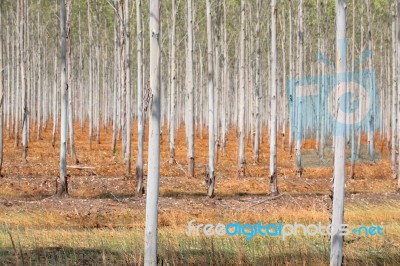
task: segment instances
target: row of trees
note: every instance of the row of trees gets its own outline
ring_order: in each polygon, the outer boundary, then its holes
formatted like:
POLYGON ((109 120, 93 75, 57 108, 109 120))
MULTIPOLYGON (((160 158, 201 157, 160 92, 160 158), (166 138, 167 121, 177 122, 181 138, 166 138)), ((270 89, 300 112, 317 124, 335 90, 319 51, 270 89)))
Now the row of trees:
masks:
MULTIPOLYGON (((324 157, 326 147, 332 138, 335 121, 330 112, 329 96, 335 82, 324 74, 332 73, 333 43, 334 2, 329 0, 309 1, 290 1, 279 3, 276 9, 259 0, 237 2, 227 0, 210 3, 210 13, 202 1, 191 6, 183 2, 161 2, 161 12, 166 20, 160 29, 162 71, 161 84, 161 124, 169 127, 170 162, 175 163, 175 130, 185 123, 188 148, 188 173, 193 177, 195 167, 194 132, 198 129, 202 137, 206 125, 210 131, 210 154, 209 175, 210 195, 212 195, 215 171, 211 161, 217 163, 220 153, 224 154, 228 129, 237 128, 238 144, 238 176, 245 176, 246 165, 250 158, 245 158, 244 148, 248 139, 254 150, 252 161, 257 164, 264 130, 270 131, 271 165, 276 165, 274 142, 279 134, 282 147, 296 155, 297 175, 302 176, 302 143, 305 138, 315 138, 319 157, 324 157), (300 99, 290 84, 290 78, 304 76, 322 77, 315 81, 322 90, 317 99, 300 99)), ((116 153, 116 142, 122 138, 122 158, 126 164, 126 174, 131 175, 131 156, 136 156, 137 193, 143 192, 143 136, 150 98, 149 75, 149 30, 141 25, 148 20, 148 7, 139 1, 134 5, 129 1, 108 1, 78 0, 67 1, 66 18, 66 56, 67 60, 69 149, 74 163, 79 162, 74 143, 73 122, 79 122, 82 129, 88 122, 90 143, 100 142, 103 128, 112 127, 112 152, 116 153), (131 152, 131 137, 133 133, 138 135, 138 147, 131 152), (133 119, 138 122, 138 132, 130 132, 133 119)), ((22 135, 23 162, 27 157, 28 140, 33 137, 41 138, 43 128, 53 121, 53 145, 55 144, 61 110, 61 94, 58 88, 61 83, 60 60, 52 55, 60 50, 57 2, 20 0, 2 2, 4 26, 2 32, 4 41, 3 56, 6 63, 4 70, 4 121, 8 137, 14 138, 17 149, 22 135)), ((376 69, 375 98, 379 103, 360 126, 349 129, 347 138, 351 145, 352 170, 351 177, 355 175, 355 162, 361 151, 361 135, 368 133, 370 159, 374 160, 375 135, 380 134, 391 147, 393 174, 398 175, 398 129, 397 119, 399 111, 395 73, 397 68, 393 55, 396 50, 396 9, 394 2, 376 1, 354 1, 348 3, 350 36, 347 43, 353 54, 347 59, 348 69, 356 72, 364 68, 376 69), (373 56, 363 53, 370 49, 373 56)), ((275 187, 275 172, 271 166, 271 184, 275 187)))
MULTIPOLYGON (((100 1, 94 0, 63 0, 59 2, 18 0, 1 2, 0 66, 1 74, 1 131, 5 122, 8 137, 15 139, 15 148, 19 147, 22 134, 22 161, 27 162, 29 140, 34 131, 39 140, 43 129, 53 120, 53 146, 59 127, 61 132, 60 147, 60 183, 57 191, 60 196, 69 192, 66 169, 68 132, 72 162, 78 163, 79 150, 75 151, 73 124, 78 121, 82 128, 88 123, 90 144, 101 141, 100 133, 103 127, 111 127, 113 132, 111 152, 115 153, 118 139, 122 139, 122 159, 126 165, 126 174, 131 175, 131 123, 136 118, 138 125, 138 142, 136 163, 137 193, 143 194, 143 149, 145 120, 149 121, 148 189, 147 187, 145 259, 148 264, 156 264, 157 208, 159 180, 161 126, 165 124, 169 126, 170 163, 175 163, 175 130, 184 122, 188 149, 187 162, 189 175, 194 176, 196 154, 194 143, 197 129, 202 137, 204 125, 208 127, 209 157, 207 176, 208 196, 213 197, 216 175, 215 167, 219 153, 224 153, 229 128, 237 128, 238 144, 238 177, 246 176, 245 144, 250 138, 254 153, 253 161, 258 164, 263 130, 269 130, 270 182, 272 195, 278 194, 277 149, 279 134, 284 149, 295 153, 298 178, 303 174, 302 145, 305 138, 316 138, 316 149, 322 159, 329 139, 335 153, 334 184, 333 229, 343 222, 343 209, 346 149, 346 143, 351 142, 350 148, 353 178, 355 171, 355 161, 360 154, 362 134, 367 134, 369 159, 375 160, 375 137, 378 133, 390 145, 393 175, 397 178, 400 161, 396 153, 400 148, 400 124, 397 120, 400 114, 398 74, 400 70, 398 56, 400 29, 400 4, 381 0, 351 1, 345 13, 345 0, 306 0, 278 2, 272 0, 269 6, 260 0, 222 1, 163 1, 151 0, 149 5, 142 5, 141 0, 136 0, 136 6, 129 0, 100 1), (366 96, 359 92, 354 99, 358 106, 346 103, 348 92, 354 92, 347 79, 349 75, 359 84, 371 89, 372 94, 366 96), (317 97, 306 97, 302 88, 309 83, 301 81, 306 76, 316 76, 317 97), (346 127, 347 113, 360 117, 365 113, 366 119, 352 127, 346 127), (351 73, 360 72, 361 78, 349 73, 341 84, 337 78, 351 67, 351 73), (376 83, 371 72, 364 72, 363 60, 368 60, 367 70, 376 69, 376 83), (346 58, 346 45, 351 48, 351 61, 346 58), (352 27, 352 37, 346 36, 346 26, 352 27), (331 96, 335 88, 345 93, 331 96), (329 62, 336 54, 336 64, 329 62), (143 26, 143 21, 149 21, 149 27, 143 26), (345 17, 352 18, 347 26, 345 17), (316 60, 314 51, 320 51, 316 60), (326 73, 335 73, 334 78, 326 73), (136 54, 131 51, 136 47, 136 54)), ((342 238, 336 233, 332 238, 332 264, 338 266, 341 262, 342 238)))

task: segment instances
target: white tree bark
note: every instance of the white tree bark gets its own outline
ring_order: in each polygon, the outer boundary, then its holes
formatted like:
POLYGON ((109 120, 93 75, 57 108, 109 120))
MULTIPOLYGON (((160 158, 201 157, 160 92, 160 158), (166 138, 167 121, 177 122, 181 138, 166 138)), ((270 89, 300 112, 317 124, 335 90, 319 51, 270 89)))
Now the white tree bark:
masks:
MULTIPOLYGON (((302 166, 301 154, 302 142, 303 137, 302 136, 302 98, 297 102, 296 100, 296 107, 295 111, 296 115, 296 132, 295 149, 296 159, 297 173, 297 177, 301 177, 303 169, 302 166)), ((303 20, 303 0, 300 0, 299 7, 299 15, 298 13, 299 20, 298 43, 298 78, 302 78, 303 72, 303 51, 304 43, 303 20)), ((296 96, 297 98, 297 93, 296 96)))
MULTIPOLYGON (((3 10, 3 3, 0 3, 0 175, 1 177, 1 173, 3 164, 3 124, 4 102, 4 77, 3 58, 3 37, 4 33, 3 22, 2 20, 3 18, 2 14, 3 10)), ((7 79, 10 79, 9 75, 7 79)))
POLYGON ((143 180, 143 158, 144 136, 144 125, 143 102, 143 46, 142 23, 142 19, 141 0, 136 0, 136 7, 137 29, 137 97, 138 105, 137 103, 138 111, 138 153, 136 165, 136 179, 137 181, 136 192, 140 195, 144 193, 143 180))
POLYGON ((211 12, 211 5, 210 0, 207 0, 206 5, 207 26, 207 30, 208 64, 208 116, 209 144, 208 154, 209 160, 208 164, 207 179, 208 191, 207 193, 208 197, 214 197, 215 175, 214 171, 215 151, 215 138, 214 131, 215 127, 214 120, 214 111, 215 113, 214 104, 214 84, 213 77, 214 79, 213 60, 213 44, 211 12))
MULTIPOLYGON (((400 0, 397 0, 397 43, 396 41, 397 47, 397 94, 397 99, 400 100, 400 84, 399 80, 400 74, 400 0)), ((398 102, 397 105, 397 117, 400 117, 400 103, 398 102)), ((400 191, 400 176, 398 176, 398 179, 397 190, 400 191)), ((400 138, 399 135, 397 139, 398 143, 398 150, 400 154, 400 138)), ((400 156, 398 156, 398 168, 397 166, 398 172, 400 169, 400 156)), ((400 124, 398 120, 397 127, 397 132, 399 132, 400 130, 400 124)))
POLYGON ((22 129, 23 129, 22 134, 22 160, 25 164, 27 162, 28 142, 28 103, 27 80, 27 75, 26 66, 27 62, 26 43, 26 35, 27 25, 26 20, 27 20, 26 16, 26 12, 27 0, 21 0, 20 9, 21 9, 20 17, 21 15, 19 36, 20 38, 19 42, 20 48, 20 73, 22 93, 23 114, 22 129))
POLYGON ((68 101, 68 92, 66 56, 66 7, 65 0, 61 0, 60 9, 60 16, 61 38, 61 71, 60 75, 61 79, 61 91, 62 95, 61 102, 61 123, 60 154, 60 178, 59 185, 57 191, 57 195, 61 196, 68 193, 68 189, 67 172, 66 168, 67 164, 66 158, 67 146, 67 133, 68 127, 67 123, 68 101))
POLYGON ((254 130, 255 134, 254 139, 254 163, 259 163, 260 137, 260 127, 261 123, 260 118, 260 103, 261 99, 260 95, 261 89, 261 66, 260 62, 261 60, 260 37, 260 17, 261 1, 257 0, 256 23, 256 67, 255 72, 256 70, 255 91, 255 111, 254 109, 255 117, 254 130))
POLYGON ((124 158, 126 165, 126 175, 130 177, 131 169, 131 105, 132 107, 131 87, 130 54, 131 54, 130 47, 130 2, 131 1, 127 0, 123 3, 125 4, 124 9, 125 14, 124 15, 124 24, 125 46, 124 50, 125 54, 124 68, 126 81, 125 83, 126 93, 126 107, 125 105, 126 111, 126 141, 125 158, 124 158))
POLYGON ((169 122, 170 120, 169 127, 169 146, 170 154, 169 163, 171 164, 175 163, 175 136, 176 124, 175 126, 176 118, 176 78, 176 37, 176 18, 177 12, 176 5, 176 1, 172 0, 172 15, 171 13, 172 21, 171 44, 171 51, 170 62, 171 66, 170 79, 170 117, 169 122))
POLYGON ((238 119, 239 138, 238 157, 238 163, 239 167, 238 176, 243 178, 245 175, 245 168, 246 164, 245 157, 245 0, 241 0, 241 5, 240 10, 241 14, 240 23, 241 23, 240 30, 240 40, 239 71, 239 105, 237 106, 239 110, 238 119))
MULTIPOLYGON (((343 237, 340 230, 341 226, 344 222, 345 170, 345 156, 346 134, 346 124, 342 123, 336 122, 335 136, 334 163, 334 189, 333 193, 332 228, 331 242, 330 265, 333 266, 338 266, 342 265, 343 255, 343 237)), ((337 78, 341 77, 342 79, 338 86, 346 92, 347 90, 346 80, 344 76, 346 72, 346 46, 345 42, 346 34, 346 0, 336 0, 336 68, 337 78)), ((346 112, 339 112, 337 115, 337 121, 345 121, 346 112)), ((346 98, 346 93, 341 96, 346 98)), ((339 99, 336 99, 338 105, 339 99)), ((345 98, 343 102, 347 102, 345 98)))
POLYGON ((193 15, 192 6, 192 0, 187 0, 187 43, 186 66, 186 79, 187 101, 187 113, 186 115, 188 147, 188 170, 190 176, 194 177, 195 159, 194 134, 195 129, 194 122, 194 86, 193 63, 193 24, 192 13, 193 15))
POLYGON ((148 162, 148 178, 146 196, 146 212, 145 233, 144 264, 147 266, 157 265, 157 232, 158 210, 159 185, 160 173, 160 81, 161 83, 160 74, 161 67, 160 62, 161 57, 160 36, 160 26, 161 22, 160 13, 161 5, 160 0, 150 0, 149 15, 150 49, 150 79, 151 97, 150 101, 151 112, 149 124, 149 139, 148 162))
POLYGON ((117 102, 118 98, 119 80, 119 47, 118 24, 118 11, 117 13, 118 5, 118 0, 114 0, 114 6, 115 10, 114 15, 114 80, 113 103, 113 117, 112 122, 113 120, 112 135, 112 151, 115 156, 116 149, 117 129, 118 120, 117 115, 117 102))
POLYGON ((276 4, 276 0, 272 0, 271 3, 271 49, 270 51, 271 55, 270 59, 271 59, 270 94, 271 117, 270 118, 270 182, 270 187, 271 195, 274 196, 278 194, 277 181, 277 79, 276 75, 277 65, 277 60, 276 27, 277 13, 276 4))
POLYGON ((67 59, 67 78, 69 87, 68 90, 68 113, 69 133, 70 143, 69 143, 71 155, 73 163, 78 164, 79 162, 76 153, 74 135, 74 114, 73 109, 74 111, 72 88, 71 83, 72 85, 72 73, 71 50, 71 31, 70 33, 71 25, 71 16, 72 0, 68 0, 66 5, 67 11, 66 9, 67 14, 66 25, 67 30, 66 34, 67 56, 66 61, 67 59))

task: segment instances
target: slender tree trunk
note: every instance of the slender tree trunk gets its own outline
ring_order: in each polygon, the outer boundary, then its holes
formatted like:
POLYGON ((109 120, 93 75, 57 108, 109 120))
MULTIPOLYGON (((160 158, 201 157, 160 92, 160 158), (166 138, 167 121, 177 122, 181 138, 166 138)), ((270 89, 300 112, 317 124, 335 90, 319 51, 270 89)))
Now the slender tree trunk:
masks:
MULTIPOLYGON (((0 3, 0 177, 2 176, 1 171, 2 171, 3 163, 3 124, 4 102, 4 77, 3 58, 3 36, 4 32, 3 23, 3 15, 2 17, 3 9, 3 3, 0 3)), ((8 79, 10 79, 9 72, 8 73, 8 79)))
POLYGON ((169 135, 169 149, 170 153, 169 162, 171 164, 175 163, 175 132, 176 128, 175 124, 176 118, 175 119, 176 113, 176 57, 176 17, 177 13, 176 6, 176 1, 172 0, 172 15, 171 13, 172 21, 171 44, 171 55, 170 59, 171 63, 170 90, 170 112, 169 135))
POLYGON ((124 17, 125 22, 124 23, 125 45, 125 50, 124 48, 125 56, 125 65, 124 63, 126 81, 125 85, 126 91, 126 133, 126 144, 125 157, 124 159, 126 163, 126 175, 130 177, 131 169, 131 107, 132 103, 131 90, 131 84, 130 61, 130 14, 129 16, 130 8, 130 1, 128 0, 124 2, 125 5, 124 10, 125 14, 124 17))
POLYGON ((239 169, 238 173, 238 177, 245 177, 245 169, 246 165, 245 156, 245 0, 241 0, 241 4, 240 11, 241 13, 240 39, 239 72, 239 105, 237 106, 239 110, 238 120, 239 136, 238 159, 239 169))
POLYGON ((22 102, 23 106, 23 117, 22 148, 22 162, 25 163, 27 162, 28 142, 28 101, 27 82, 26 63, 27 65, 26 42, 26 32, 27 28, 26 19, 27 21, 25 9, 26 10, 27 0, 21 0, 20 9, 21 7, 21 16, 19 37, 20 37, 20 51, 21 56, 20 61, 20 71, 22 94, 23 98, 22 102))
POLYGON ((281 81, 282 79, 282 85, 281 85, 283 92, 283 103, 282 105, 283 111, 282 132, 282 134, 281 132, 282 140, 282 149, 285 150, 286 148, 286 138, 287 116, 288 106, 286 85, 286 51, 285 47, 286 37, 285 33, 286 31, 286 14, 284 9, 282 9, 281 21, 283 21, 282 30, 283 34, 281 43, 282 53, 282 69, 283 75, 281 81))
POLYGON ((136 0, 136 7, 137 29, 137 89, 138 111, 138 153, 136 165, 136 178, 137 182, 136 191, 140 196, 144 193, 143 180, 143 158, 144 136, 144 125, 143 102, 143 46, 142 23, 142 19, 141 0, 136 0))
POLYGON ((192 7, 192 0, 187 0, 187 43, 186 66, 186 78, 187 100, 187 116, 186 114, 187 122, 187 126, 188 152, 188 170, 190 176, 194 177, 195 159, 194 134, 195 129, 194 122, 194 86, 193 63, 193 23, 192 16, 193 12, 192 7))
POLYGON ((254 149, 254 163, 259 163, 260 137, 260 103, 261 99, 260 95, 261 87, 261 68, 260 63, 261 59, 260 38, 260 17, 261 1, 257 0, 256 23, 256 65, 255 96, 255 123, 254 149))
MULTIPOLYGON (((57 195, 59 196, 68 195, 67 166, 66 156, 67 154, 67 130, 68 128, 67 123, 68 101, 68 87, 66 57, 66 38, 67 34, 66 25, 66 7, 65 0, 60 0, 60 17, 61 39, 61 91, 62 95, 61 106, 61 127, 60 150, 60 178, 57 190, 57 195)), ((71 0, 67 0, 68 6, 71 0)))
POLYGON ((144 264, 150 266, 157 266, 157 234, 158 212, 159 183, 160 175, 160 81, 161 83, 160 74, 161 67, 160 63, 161 59, 160 34, 160 13, 161 5, 160 0, 150 0, 149 17, 150 45, 150 66, 149 70, 150 76, 151 100, 150 98, 151 113, 149 125, 149 140, 148 163, 148 177, 146 197, 146 212, 145 233, 144 264))
MULTIPOLYGON (((292 29, 293 25, 292 12, 292 1, 290 1, 289 4, 289 57, 289 78, 292 79, 294 78, 293 73, 293 42, 292 29)), ((293 146, 293 139, 294 135, 293 124, 295 123, 294 114, 294 98, 293 100, 294 92, 290 91, 289 105, 290 107, 289 135, 289 139, 288 143, 289 147, 289 154, 292 154, 293 146)))
MULTIPOLYGON (((354 126, 352 126, 351 131, 351 167, 350 178, 354 180, 355 174, 355 161, 356 157, 355 140, 355 135, 356 131, 354 126)), ((353 13, 352 42, 352 69, 352 73, 355 73, 355 0, 352 1, 353 9, 353 13)), ((355 110, 350 110, 353 116, 353 122, 355 118, 355 110)), ((350 107, 353 108, 353 107, 354 106, 350 107)))
POLYGON ((71 14, 72 0, 68 0, 66 8, 67 8, 67 15, 68 13, 66 24, 67 30, 66 34, 67 56, 66 61, 67 59, 67 64, 68 86, 69 84, 68 93, 68 117, 69 127, 70 149, 72 160, 75 164, 79 163, 76 153, 74 137, 74 115, 72 93, 72 74, 71 51, 71 14))
MULTIPOLYGON (((338 121, 345 121, 347 112, 338 112, 335 133, 334 166, 334 184, 333 199, 332 222, 331 248, 330 259, 330 266, 338 266, 342 265, 343 257, 343 237, 341 234, 341 226, 344 222, 344 204, 345 182, 345 156, 346 134, 346 123, 341 123, 338 121)), ((336 70, 339 87, 341 91, 345 103, 347 103, 346 98, 347 87, 346 70, 346 0, 336 0, 336 70)))
MULTIPOLYGON (((296 127, 296 132, 295 149, 296 157, 297 177, 301 177, 303 169, 302 164, 301 156, 302 140, 303 139, 302 134, 302 99, 300 96, 300 100, 296 104, 296 118, 297 116, 296 122, 297 126, 296 127)), ((302 78, 303 72, 303 49, 304 45, 303 20, 303 0, 300 0, 299 7, 299 15, 298 13, 299 18, 298 47, 298 78, 302 78)), ((296 96, 297 98, 297 93, 296 96)))
POLYGON ((270 119, 270 187, 271 195, 274 196, 278 194, 277 179, 277 79, 276 75, 277 65, 277 60, 276 27, 277 13, 276 4, 276 0, 271 0, 271 5, 271 58, 270 95, 271 116, 270 119))
MULTIPOLYGON (((397 43, 396 41, 397 47, 397 93, 397 97, 398 101, 400 100, 400 84, 399 80, 400 74, 400 0, 397 0, 397 43)), ((398 102, 397 111, 397 117, 399 117, 400 115, 400 103, 398 102)), ((400 176, 398 176, 398 180, 397 189, 400 193, 400 176)), ((400 138, 399 136, 397 140, 398 142, 398 149, 400 155, 400 138)), ((398 156, 398 168, 396 169, 400 170, 400 156, 398 156)), ((400 124, 398 121, 397 126, 397 132, 400 132, 400 124)))
MULTIPOLYGON (((370 160, 373 161, 375 160, 375 103, 372 108, 374 109, 369 112, 369 119, 368 117, 369 122, 368 139, 368 151, 370 156, 370 160)), ((367 4, 368 24, 368 48, 371 52, 373 48, 372 37, 372 22, 371 5, 371 1, 367 0, 367 4)), ((368 57, 368 65, 369 69, 373 69, 373 67, 372 56, 368 57)), ((372 75, 370 75, 369 78, 369 82, 370 86, 373 86, 373 82, 372 75)), ((373 97, 372 101, 376 100, 374 94, 373 97)))
POLYGON ((393 2, 392 13, 393 11, 392 22, 392 50, 393 54, 392 59, 392 91, 391 96, 392 104, 392 108, 391 137, 391 155, 392 173, 393 179, 398 178, 398 172, 396 160, 396 154, 397 132, 397 125, 398 121, 397 112, 398 101, 397 94, 397 86, 398 78, 396 74, 396 70, 397 64, 396 66, 397 53, 398 53, 396 45, 396 19, 397 15, 396 10, 396 2, 393 2))
POLYGON ((206 177, 208 188, 207 194, 209 198, 214 196, 215 177, 214 167, 215 153, 215 148, 214 131, 215 127, 214 122, 214 111, 215 113, 214 104, 214 84, 213 77, 214 79, 213 60, 213 43, 211 13, 211 5, 210 0, 207 0, 206 5, 207 27, 208 65, 208 119, 209 141, 209 150, 208 154, 209 158, 207 175, 206 177))
POLYGON ((113 103, 113 116, 112 147, 112 151, 115 156, 116 150, 117 128, 118 121, 117 116, 117 102, 118 98, 119 78, 119 46, 118 23, 118 0, 114 0, 114 6, 115 10, 114 15, 114 80, 113 103))

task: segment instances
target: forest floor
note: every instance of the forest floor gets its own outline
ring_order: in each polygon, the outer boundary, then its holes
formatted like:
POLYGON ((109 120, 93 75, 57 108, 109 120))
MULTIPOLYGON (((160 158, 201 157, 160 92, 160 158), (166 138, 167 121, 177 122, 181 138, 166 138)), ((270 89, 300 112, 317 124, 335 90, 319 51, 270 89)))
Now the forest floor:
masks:
MULTIPOLYGON (((165 265, 326 265, 329 260, 329 236, 291 236, 285 240, 275 237, 265 237, 257 236, 247 242, 244 236, 228 237, 187 236, 189 221, 195 220, 194 224, 243 223, 278 223, 329 224, 332 165, 331 152, 329 146, 324 160, 319 160, 312 139, 304 143, 304 159, 305 168, 302 178, 296 178, 293 156, 283 149, 279 139, 278 160, 278 182, 280 197, 270 198, 268 176, 269 148, 266 140, 261 146, 260 161, 257 165, 252 163, 251 139, 246 147, 246 157, 248 161, 245 178, 237 179, 237 143, 233 129, 229 134, 225 152, 219 151, 216 169, 216 197, 212 199, 206 197, 206 186, 204 180, 208 150, 207 131, 197 133, 195 146, 196 158, 195 178, 187 177, 184 127, 177 132, 176 145, 176 164, 169 165, 168 134, 162 134, 160 195, 159 206, 159 262, 165 265)), ((14 149, 14 138, 6 138, 2 174, 0 181, 0 265, 142 265, 145 210, 145 197, 135 196, 135 178, 124 174, 125 168, 122 158, 119 140, 115 157, 111 150, 111 132, 102 129, 99 144, 95 138, 90 149, 87 127, 82 130, 76 125, 76 148, 80 163, 78 167, 68 163, 69 183, 69 198, 54 198, 59 166, 59 139, 53 148, 51 144, 51 124, 43 132, 43 138, 37 141, 37 132, 32 128, 30 139, 27 164, 21 163, 21 147, 14 149)), ((345 221, 350 227, 379 225, 384 228, 383 236, 368 236, 351 234, 345 237, 345 265, 400 265, 400 194, 396 192, 396 180, 392 180, 387 144, 378 139, 376 143, 377 152, 376 163, 364 159, 356 164, 356 177, 346 180, 345 221)), ((137 138, 134 133, 132 141, 132 170, 135 164, 137 138)), ((147 162, 147 135, 144 149, 147 162)), ((137 132, 134 125, 132 132, 137 132)))

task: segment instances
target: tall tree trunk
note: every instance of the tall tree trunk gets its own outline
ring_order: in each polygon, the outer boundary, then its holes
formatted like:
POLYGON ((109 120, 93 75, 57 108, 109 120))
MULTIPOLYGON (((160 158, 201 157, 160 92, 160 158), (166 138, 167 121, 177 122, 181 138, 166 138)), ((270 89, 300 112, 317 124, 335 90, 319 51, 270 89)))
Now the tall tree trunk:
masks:
MULTIPOLYGON (((396 41, 397 47, 397 93, 397 97, 398 101, 400 100, 400 84, 399 80, 400 76, 400 0, 397 0, 397 43, 396 41)), ((400 103, 398 102, 397 111, 397 117, 400 117, 400 103)), ((398 176, 398 182, 397 189, 400 193, 400 176, 398 176)), ((398 149, 400 155, 400 138, 399 135, 397 139, 398 143, 398 149)), ((398 156, 398 171, 400 171, 400 156, 398 156)), ((400 130, 400 124, 398 120, 397 127, 397 132, 399 132, 400 130)))
POLYGON ((239 105, 238 107, 239 111, 238 120, 239 136, 238 159, 239 170, 238 173, 238 177, 245 177, 245 169, 246 165, 245 156, 245 0, 241 0, 241 5, 240 9, 241 15, 240 24, 241 22, 240 31, 240 39, 239 72, 239 105))
POLYGON ((161 65, 160 28, 161 21, 160 14, 161 5, 160 0, 150 0, 149 17, 150 47, 150 67, 149 69, 150 77, 151 99, 150 97, 151 114, 149 124, 149 139, 148 162, 148 177, 146 197, 146 211, 145 234, 144 261, 144 265, 157 265, 157 234, 158 212, 159 183, 160 175, 160 81, 161 83, 160 75, 161 65))
MULTIPOLYGON (((331 248, 330 259, 330 266, 338 266, 342 265, 343 257, 343 237, 341 234, 341 226, 344 222, 344 204, 345 182, 345 156, 346 134, 346 123, 340 123, 340 121, 346 121, 346 112, 338 112, 335 133, 334 164, 334 184, 333 199, 332 222, 331 248)), ((339 87, 340 90, 345 103, 347 103, 346 99, 347 86, 346 71, 346 0, 336 0, 336 70, 339 87)), ((347 108, 347 104, 344 107, 347 108)))
POLYGON ((192 17, 193 13, 192 6, 192 0, 187 0, 187 41, 186 64, 186 78, 187 100, 187 110, 186 121, 188 145, 188 170, 190 176, 194 177, 195 159, 194 134, 195 129, 194 122, 194 86, 193 63, 193 22, 192 17))
POLYGON ((114 6, 115 10, 114 15, 114 79, 113 102, 113 111, 112 144, 112 151, 115 156, 116 150, 117 128, 118 121, 117 114, 117 102, 118 98, 119 80, 119 46, 118 23, 118 0, 114 0, 114 6))
MULTIPOLYGON (((60 178, 57 190, 57 195, 59 196, 68 195, 67 166, 66 155, 67 151, 67 130, 68 128, 67 123, 68 101, 68 87, 66 57, 66 37, 67 33, 66 26, 66 7, 65 0, 60 0, 60 18, 61 40, 61 71, 60 75, 61 79, 61 91, 62 95, 61 104, 61 127, 60 150, 60 178)), ((71 0, 67 0, 69 6, 71 0)))
POLYGON ((396 160, 396 147, 398 134, 397 133, 397 125, 398 121, 397 112, 398 101, 397 94, 397 86, 398 78, 396 74, 396 70, 397 54, 398 53, 396 45, 396 19, 397 15, 396 10, 396 2, 393 2, 392 13, 393 11, 392 20, 392 54, 393 52, 392 61, 392 91, 391 95, 392 105, 392 109, 391 114, 392 112, 391 131, 391 155, 392 173, 393 179, 398 178, 398 172, 396 160))
POLYGON ((27 79, 26 66, 27 62, 26 43, 26 34, 27 26, 26 19, 27 21, 26 15, 26 11, 27 0, 21 0, 20 9, 21 7, 21 16, 19 37, 20 39, 19 43, 20 47, 21 54, 20 61, 20 71, 22 94, 23 98, 22 102, 23 106, 23 117, 22 148, 22 159, 23 163, 27 163, 28 141, 28 104, 27 83, 27 79))
POLYGON ((261 99, 260 95, 261 87, 261 68, 260 63, 261 59, 260 38, 260 17, 261 1, 257 0, 256 23, 256 65, 255 96, 255 121, 254 125, 255 129, 254 128, 255 133, 254 140, 254 163, 259 163, 260 137, 260 117, 261 119, 260 110, 260 103, 261 99))
POLYGON ((277 12, 276 5, 276 0, 272 0, 271 3, 271 59, 270 94, 270 104, 271 108, 270 125, 270 187, 271 195, 274 196, 278 194, 277 181, 277 79, 276 75, 277 65, 277 60, 276 27, 277 12))
MULTIPOLYGON (((3 58, 3 37, 4 31, 2 18, 3 8, 3 4, 5 3, 0 3, 0 176, 2 176, 1 171, 2 171, 3 163, 3 123, 4 101, 4 77, 3 58)), ((10 77, 8 72, 8 79, 10 79, 10 77)))
POLYGON ((132 103, 131 90, 131 84, 130 61, 130 5, 130 1, 128 0, 123 3, 125 4, 124 11, 125 12, 124 19, 125 49, 124 48, 125 55, 124 68, 126 81, 125 85, 126 91, 126 107, 125 105, 126 111, 126 143, 125 158, 124 158, 126 165, 126 175, 130 177, 131 169, 131 107, 132 103))
POLYGON ((206 4, 207 28, 207 34, 208 60, 208 115, 209 145, 208 155, 209 159, 208 165, 207 178, 208 191, 207 193, 208 197, 214 197, 215 175, 214 169, 215 151, 215 138, 214 131, 215 127, 214 122, 214 111, 215 113, 214 104, 214 84, 213 77, 214 79, 213 60, 213 41, 211 13, 211 5, 210 0, 207 0, 206 4))
POLYGON ((89 70, 88 68, 89 74, 89 107, 88 105, 89 111, 89 143, 90 149, 92 148, 93 134, 93 115, 94 107, 93 94, 94 88, 93 67, 93 63, 92 50, 93 50, 92 46, 93 42, 92 25, 92 21, 90 7, 90 1, 92 0, 88 0, 87 3, 87 10, 88 28, 89 50, 89 70))
POLYGON ((136 7, 137 29, 137 84, 138 118, 138 152, 136 166, 136 178, 137 182, 136 191, 140 196, 144 193, 143 180, 143 158, 144 136, 144 125, 143 102, 143 46, 142 23, 142 19, 141 0, 136 0, 136 7))
MULTIPOLYGON (((354 180, 355 174, 355 161, 356 157, 355 140, 355 135, 356 131, 354 126, 352 126, 351 129, 351 167, 350 178, 354 180)), ((353 17, 352 36, 352 56, 351 54, 352 60, 351 59, 352 64, 352 68, 351 72, 355 74, 355 0, 353 0, 352 3, 353 8, 352 12, 353 17)), ((352 114, 353 118, 353 122, 355 118, 355 110, 350 110, 352 114)), ((351 87, 352 91, 355 89, 351 87)), ((353 107, 354 106, 350 107, 353 108, 353 107)))
POLYGON ((171 45, 171 54, 170 61, 171 65, 170 88, 170 112, 169 135, 169 149, 170 153, 169 162, 171 164, 175 163, 175 135, 176 107, 176 17, 177 13, 176 6, 176 1, 172 0, 172 11, 171 15, 172 19, 171 45))
MULTIPOLYGON (((292 29, 293 25, 292 12, 292 1, 290 1, 289 4, 289 57, 289 78, 293 80, 293 64, 293 42, 292 29)), ((294 106, 293 91, 289 91, 290 96, 289 101, 290 114, 289 119, 290 119, 289 124, 289 139, 288 143, 289 147, 289 154, 292 154, 293 146, 293 141, 294 133, 293 126, 295 122, 294 113, 294 106)))
POLYGON ((66 61, 67 59, 67 64, 68 86, 69 84, 68 93, 68 113, 69 131, 69 135, 70 141, 69 145, 73 163, 78 164, 79 162, 76 153, 74 137, 74 112, 72 94, 72 74, 71 51, 71 31, 70 33, 71 25, 71 14, 72 0, 68 0, 66 8, 67 8, 67 19, 66 24, 67 30, 66 34, 67 56, 66 61))
MULTIPOLYGON (((302 134, 302 99, 301 96, 298 102, 296 100, 296 122, 295 120, 296 126, 295 153, 296 157, 297 177, 301 177, 303 169, 302 164, 301 156, 302 140, 303 139, 302 134)), ((300 0, 298 18, 299 16, 298 47, 298 78, 302 78, 303 72, 303 55, 304 43, 303 20, 303 0, 300 0)), ((297 98, 297 93, 296 96, 297 98)))
MULTIPOLYGON (((368 151, 370 156, 370 160, 373 161, 375 160, 375 104, 373 104, 372 108, 374 109, 369 112, 368 125, 368 151)), ((372 38, 372 20, 371 5, 371 1, 367 0, 367 4, 368 24, 368 47, 369 51, 372 51, 373 47, 372 38)), ((372 55, 371 57, 368 57, 368 65, 369 69, 373 69, 372 55)), ((373 82, 372 75, 369 75, 369 85, 374 87, 373 82)), ((372 101, 376 101, 375 93, 374 93, 372 101)), ((367 105, 366 108, 368 108, 367 105)))

